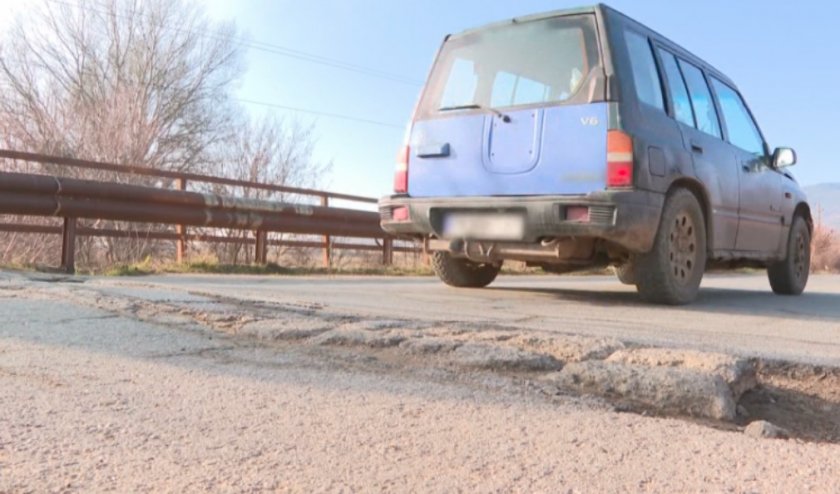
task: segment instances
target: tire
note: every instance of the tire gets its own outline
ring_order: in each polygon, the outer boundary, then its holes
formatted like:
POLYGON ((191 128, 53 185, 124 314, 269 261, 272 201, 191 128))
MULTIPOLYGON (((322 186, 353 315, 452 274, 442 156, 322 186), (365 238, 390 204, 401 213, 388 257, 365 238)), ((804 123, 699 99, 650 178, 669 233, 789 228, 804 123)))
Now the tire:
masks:
POLYGON ((696 299, 706 266, 707 254, 706 232, 704 214, 696 197, 688 190, 678 189, 666 199, 659 228, 651 251, 638 257, 636 265, 637 288, 643 299, 653 303, 671 305, 684 305, 696 299))
POLYGON ((637 285, 636 266, 634 262, 629 260, 613 268, 618 279, 622 284, 629 285, 637 285))
POLYGON ((787 248, 787 258, 768 267, 768 276, 773 292, 780 295, 799 295, 803 293, 809 278, 811 255, 811 234, 805 219, 797 214, 794 218, 790 231, 787 248))
POLYGON ((465 259, 452 257, 448 252, 437 251, 432 253, 431 258, 432 268, 440 279, 446 284, 454 287, 467 288, 481 288, 486 286, 493 282, 497 276, 501 268, 501 264, 494 264, 478 263, 465 259))

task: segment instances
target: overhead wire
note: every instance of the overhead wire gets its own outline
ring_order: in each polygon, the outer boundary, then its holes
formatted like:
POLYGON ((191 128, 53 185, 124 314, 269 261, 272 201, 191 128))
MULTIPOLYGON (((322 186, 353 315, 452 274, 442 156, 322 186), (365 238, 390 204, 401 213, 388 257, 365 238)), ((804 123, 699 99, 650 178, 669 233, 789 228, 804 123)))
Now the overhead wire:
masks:
MULTIPOLYGON (((270 43, 255 41, 250 41, 241 37, 231 36, 230 39, 237 42, 242 46, 304 61, 359 73, 377 78, 410 85, 423 85, 420 83, 382 71, 352 64, 342 61, 316 55, 270 43)), ((233 98, 239 102, 250 105, 271 108, 368 124, 377 126, 403 130, 404 126, 372 119, 339 113, 303 108, 277 103, 244 98, 233 98)), ((106 11, 65 0, 47 0, 48 2, 73 8, 77 8, 102 15, 113 15, 122 18, 129 18, 129 15, 106 11)), ((218 40, 226 38, 206 31, 198 31, 200 36, 218 40)), ((170 29, 180 30, 178 27, 170 29)))
MULTIPOLYGON (((239 36, 231 36, 230 39, 245 47, 278 55, 348 71, 360 73, 368 76, 419 87, 423 85, 422 82, 410 79, 403 76, 372 68, 359 65, 336 59, 310 53, 280 45, 261 41, 255 41, 239 36)), ((86 10, 103 15, 116 15, 125 19, 128 15, 101 10, 66 0, 47 0, 48 2, 86 10)), ((199 35, 213 39, 222 39, 220 35, 201 30, 199 35)), ((170 28, 178 30, 180 28, 170 28)))

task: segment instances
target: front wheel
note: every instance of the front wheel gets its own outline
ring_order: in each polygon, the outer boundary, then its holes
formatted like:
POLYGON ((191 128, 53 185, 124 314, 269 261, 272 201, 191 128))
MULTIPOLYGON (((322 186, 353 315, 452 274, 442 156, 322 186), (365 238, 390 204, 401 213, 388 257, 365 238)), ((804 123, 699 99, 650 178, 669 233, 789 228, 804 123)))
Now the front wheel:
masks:
POLYGON ((673 305, 687 304, 696 298, 705 269, 707 256, 706 245, 706 233, 704 215, 697 198, 689 190, 679 189, 670 195, 664 205, 660 226, 655 238, 653 248, 649 253, 639 256, 636 261, 637 289, 644 299, 655 303, 673 305))
POLYGON ((768 276, 773 292, 780 295, 800 295, 804 290, 809 278, 811 254, 811 237, 809 228, 804 218, 796 215, 791 226, 787 250, 787 258, 768 267, 768 276))
POLYGON ((434 251, 431 256, 432 268, 440 279, 447 285, 464 288, 482 288, 493 282, 501 269, 501 264, 477 263, 466 259, 453 257, 450 253, 442 251, 434 251))

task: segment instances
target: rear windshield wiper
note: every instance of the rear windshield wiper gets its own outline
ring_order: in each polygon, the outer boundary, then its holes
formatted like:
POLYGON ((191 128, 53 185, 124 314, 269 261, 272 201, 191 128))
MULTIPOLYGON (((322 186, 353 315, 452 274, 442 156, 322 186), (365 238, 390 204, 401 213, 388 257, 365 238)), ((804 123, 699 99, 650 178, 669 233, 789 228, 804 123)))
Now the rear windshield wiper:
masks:
POLYGON ((474 109, 479 110, 484 110, 489 111, 495 114, 500 118, 506 123, 509 123, 511 120, 509 116, 495 109, 487 107, 477 104, 465 104, 463 105, 447 106, 439 108, 438 111, 442 112, 474 109))

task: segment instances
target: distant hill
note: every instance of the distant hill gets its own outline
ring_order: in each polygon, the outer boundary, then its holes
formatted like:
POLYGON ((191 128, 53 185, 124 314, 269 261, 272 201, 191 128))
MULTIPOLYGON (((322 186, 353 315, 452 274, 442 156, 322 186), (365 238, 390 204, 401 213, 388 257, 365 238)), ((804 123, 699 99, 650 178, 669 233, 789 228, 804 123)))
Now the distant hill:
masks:
POLYGON ((822 223, 840 232, 840 183, 829 183, 803 187, 807 195, 812 208, 812 212, 816 221, 820 207, 822 212, 822 223))

